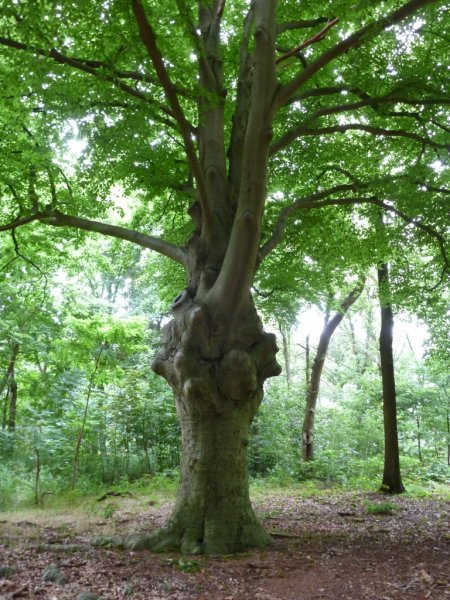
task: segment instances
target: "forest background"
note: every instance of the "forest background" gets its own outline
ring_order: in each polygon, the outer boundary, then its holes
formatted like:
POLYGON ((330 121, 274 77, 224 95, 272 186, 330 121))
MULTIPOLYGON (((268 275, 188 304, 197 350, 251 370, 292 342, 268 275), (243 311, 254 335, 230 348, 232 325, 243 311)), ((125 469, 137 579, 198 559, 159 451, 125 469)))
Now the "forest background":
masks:
MULTIPOLYGON (((96 236, 59 248, 56 261, 46 260, 45 271, 37 266, 38 257, 28 250, 26 256, 12 255, 2 287, 0 356, 3 364, 0 487, 0 505, 3 510, 33 504, 45 506, 102 491, 174 486, 178 478, 180 433, 171 392, 149 367, 159 341, 161 326, 167 318, 166 308, 179 283, 162 259, 135 248, 96 236), (10 411, 11 384, 15 388, 16 404, 13 416, 10 411)), ((383 469, 383 405, 378 343, 379 327, 379 305, 375 273, 370 274, 364 290, 333 335, 324 367, 315 424, 315 459, 309 463, 302 459, 302 425, 305 413, 308 379, 327 311, 337 300, 330 295, 321 302, 313 299, 274 306, 271 293, 255 293, 268 327, 276 333, 283 360, 283 374, 269 383, 261 410, 252 426, 249 452, 251 480, 276 486, 302 482, 307 486, 376 490, 380 486, 383 469)), ((394 341, 401 467, 406 489, 420 494, 449 483, 450 418, 449 373, 445 368, 446 352, 441 342, 442 322, 433 322, 429 329, 412 314, 403 312, 396 317, 394 341)))

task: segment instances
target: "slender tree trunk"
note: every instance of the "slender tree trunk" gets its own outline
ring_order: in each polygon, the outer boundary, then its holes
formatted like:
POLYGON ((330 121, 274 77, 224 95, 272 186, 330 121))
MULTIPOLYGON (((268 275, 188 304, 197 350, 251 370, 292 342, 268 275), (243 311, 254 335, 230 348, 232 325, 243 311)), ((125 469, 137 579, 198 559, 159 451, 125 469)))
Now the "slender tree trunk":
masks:
MULTIPOLYGON (((14 433, 16 428, 17 398, 17 393, 18 389, 16 377, 16 362, 20 347, 19 343, 13 341, 10 345, 10 357, 7 372, 7 394, 5 403, 6 403, 8 413, 7 420, 7 428, 10 433, 14 433)), ((11 443, 10 452, 14 453, 14 439, 12 436, 11 443)))
POLYGON ((282 338, 283 349, 283 353, 285 368, 285 374, 287 385, 289 386, 291 382, 291 368, 290 345, 290 338, 289 331, 285 325, 279 324, 279 328, 282 338))
POLYGON ((420 416, 417 410, 416 415, 417 435, 418 455, 420 462, 423 462, 421 447, 421 425, 420 416))
POLYGON ((310 363, 310 350, 309 335, 307 335, 305 342, 305 377, 306 389, 308 389, 310 381, 311 366, 310 363))
POLYGON ((95 378, 100 365, 100 360, 104 348, 102 344, 96 358, 94 368, 88 383, 88 388, 85 401, 85 405, 83 413, 82 423, 77 436, 74 453, 72 469, 72 477, 71 486, 74 490, 77 482, 80 459, 80 454, 81 446, 84 435, 89 405, 95 378))
POLYGON ((35 455, 35 484, 34 488, 35 494, 35 505, 38 506, 41 502, 42 498, 41 491, 40 479, 41 469, 41 463, 39 447, 34 449, 35 455))
POLYGON ((401 478, 398 437, 396 395, 393 352, 393 333, 394 319, 389 297, 389 273, 387 264, 383 263, 378 269, 378 277, 381 313, 381 327, 379 340, 383 397, 384 431, 385 448, 384 453, 384 469, 381 489, 388 493, 401 493, 405 491, 401 478))
POLYGON ((364 280, 358 284, 342 302, 338 311, 331 320, 327 314, 313 363, 306 393, 306 406, 302 429, 302 457, 305 462, 314 460, 314 436, 315 414, 323 367, 326 358, 331 337, 350 307, 360 295, 364 286, 364 280))
POLYGON ((448 466, 450 466, 450 397, 448 397, 447 408, 446 422, 447 428, 447 458, 448 466))
POLYGON ((2 403, 2 430, 5 430, 7 425, 8 405, 8 389, 4 395, 2 403))

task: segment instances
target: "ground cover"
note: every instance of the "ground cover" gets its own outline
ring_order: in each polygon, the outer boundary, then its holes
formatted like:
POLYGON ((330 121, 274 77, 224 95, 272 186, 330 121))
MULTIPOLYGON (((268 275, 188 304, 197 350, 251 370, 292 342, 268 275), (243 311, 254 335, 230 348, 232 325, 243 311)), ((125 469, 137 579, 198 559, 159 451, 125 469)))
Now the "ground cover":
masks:
POLYGON ((150 532, 165 520, 172 506, 171 491, 143 495, 133 492, 120 495, 99 496, 72 508, 62 507, 44 510, 33 510, 0 514, 0 599, 16 598, 49 600, 90 599, 96 597, 106 600, 125 598, 147 599, 212 600, 311 600, 315 599, 440 600, 450 599, 450 504, 448 495, 442 494, 422 498, 412 495, 388 497, 372 492, 325 490, 296 486, 283 489, 254 488, 253 501, 257 513, 273 536, 274 544, 270 548, 226 557, 199 557, 125 550, 92 546, 92 538, 134 532, 150 532))

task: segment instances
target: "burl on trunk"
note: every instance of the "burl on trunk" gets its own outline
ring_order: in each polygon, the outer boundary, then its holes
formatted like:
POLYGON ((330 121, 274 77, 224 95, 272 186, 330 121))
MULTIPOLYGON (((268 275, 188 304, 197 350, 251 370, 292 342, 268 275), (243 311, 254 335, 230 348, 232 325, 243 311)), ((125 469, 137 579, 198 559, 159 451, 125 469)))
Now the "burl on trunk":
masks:
POLYGON ((196 302, 186 289, 173 304, 174 318, 165 328, 162 348, 153 362, 153 369, 167 380, 173 389, 182 433, 182 456, 180 482, 175 508, 167 525, 146 542, 154 549, 179 548, 184 552, 212 554, 236 552, 247 547, 268 545, 270 538, 257 521, 249 500, 247 473, 247 452, 249 428, 263 397, 263 383, 267 377, 279 374, 280 368, 275 359, 277 349, 274 335, 265 333, 250 298, 245 308, 231 327, 224 315, 212 314, 205 305, 196 302))

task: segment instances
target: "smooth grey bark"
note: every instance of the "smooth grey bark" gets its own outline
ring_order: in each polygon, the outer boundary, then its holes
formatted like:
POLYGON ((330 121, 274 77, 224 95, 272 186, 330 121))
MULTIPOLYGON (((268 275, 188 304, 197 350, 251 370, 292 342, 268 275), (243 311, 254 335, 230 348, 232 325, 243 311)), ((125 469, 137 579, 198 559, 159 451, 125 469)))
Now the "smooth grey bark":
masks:
POLYGON ((323 328, 313 363, 306 393, 306 401, 305 412, 302 429, 302 457, 305 462, 312 461, 314 457, 314 431, 316 407, 320 388, 321 377, 329 346, 332 335, 343 319, 350 307, 357 299, 360 295, 364 287, 364 279, 358 283, 358 284, 347 296, 341 303, 339 309, 330 320, 328 310, 325 319, 323 328))
POLYGON ((380 300, 381 320, 380 336, 379 341, 383 395, 384 437, 384 466, 381 490, 387 493, 401 493, 405 491, 401 476, 398 438, 396 393, 393 348, 393 336, 394 318, 389 296, 389 271, 387 263, 383 263, 378 268, 378 279, 380 300))

